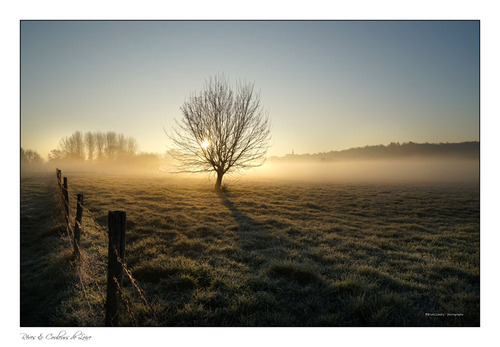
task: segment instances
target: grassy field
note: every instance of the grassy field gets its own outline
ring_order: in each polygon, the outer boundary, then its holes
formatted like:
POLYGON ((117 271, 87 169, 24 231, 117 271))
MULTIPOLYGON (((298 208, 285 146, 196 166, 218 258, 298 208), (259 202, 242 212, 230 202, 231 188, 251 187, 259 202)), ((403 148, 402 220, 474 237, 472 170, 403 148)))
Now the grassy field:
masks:
POLYGON ((479 184, 336 184, 300 182, 242 181, 220 196, 212 192, 210 184, 201 180, 182 180, 171 177, 112 176, 62 172, 69 180, 71 201, 76 201, 75 194, 83 192, 85 203, 82 262, 74 263, 71 258, 71 247, 61 217, 56 215, 57 207, 55 174, 21 177, 21 325, 70 326, 103 326, 107 252, 107 210, 123 210, 127 212, 126 264, 144 292, 145 302, 130 280, 125 279, 123 290, 126 304, 122 311, 122 325, 155 326, 479 326, 479 184))

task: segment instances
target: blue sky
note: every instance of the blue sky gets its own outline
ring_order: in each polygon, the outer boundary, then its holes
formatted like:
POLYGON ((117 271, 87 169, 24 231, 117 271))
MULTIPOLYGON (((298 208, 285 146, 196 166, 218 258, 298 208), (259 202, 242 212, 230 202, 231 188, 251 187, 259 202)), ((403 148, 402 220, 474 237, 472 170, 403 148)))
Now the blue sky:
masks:
POLYGON ((216 21, 78 22, 23 21, 21 25, 21 146, 36 150, 43 156, 56 147, 60 139, 76 131, 114 130, 136 138, 142 151, 163 153, 169 144, 162 128, 170 129, 180 114, 179 108, 191 92, 200 90, 207 77, 222 73, 232 80, 241 79, 253 82, 260 92, 262 104, 269 112, 273 127, 273 144, 268 155, 284 155, 294 149, 296 153, 312 153, 399 141, 430 142, 454 142, 479 140, 479 21, 370 21, 274 21, 216 21))

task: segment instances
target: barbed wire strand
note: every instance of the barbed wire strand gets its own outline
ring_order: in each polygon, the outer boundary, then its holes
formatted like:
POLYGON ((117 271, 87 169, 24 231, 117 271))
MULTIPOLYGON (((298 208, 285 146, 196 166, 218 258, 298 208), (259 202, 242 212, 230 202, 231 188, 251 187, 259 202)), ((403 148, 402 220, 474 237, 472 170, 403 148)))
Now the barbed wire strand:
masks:
POLYGON ((86 219, 91 221, 94 225, 97 230, 107 236, 108 233, 106 229, 99 224, 92 216, 94 216, 93 212, 84 206, 82 206, 83 210, 83 212, 87 212, 87 214, 86 219))
POLYGON ((136 327, 138 326, 138 323, 136 318, 134 314, 130 305, 130 303, 123 292, 123 291, 116 277, 113 277, 113 279, 115 283, 117 286, 117 290, 120 294, 120 296, 125 303, 125 305, 129 314, 133 320, 136 327))
POLYGON ((81 271, 78 271, 79 278, 82 290, 83 290, 84 294, 84 296, 88 305, 91 310, 93 310, 93 308, 88 298, 87 293, 84 286, 81 274, 81 271))
MULTIPOLYGON (((57 197, 56 202, 62 215, 65 219, 66 229, 69 234, 70 229, 69 222, 69 217, 68 219, 68 223, 66 223, 66 216, 65 207, 66 205, 64 197, 61 189, 57 189, 57 197)), ((66 234, 62 237, 66 239, 67 239, 70 245, 70 248, 72 245, 71 239, 68 234, 67 236, 66 234)))
POLYGON ((102 300, 102 304, 103 306, 105 302, 104 291, 99 284, 98 279, 97 281, 97 276, 93 276, 100 271, 92 271, 96 269, 96 267, 92 267, 89 261, 89 259, 84 250, 81 254, 82 265, 84 265, 85 263, 86 268, 91 272, 91 276, 90 277, 92 282, 95 283, 96 287, 97 287, 97 291, 102 300))
POLYGON ((152 306, 150 304, 146 298, 145 292, 144 291, 140 286, 137 281, 133 276, 131 272, 128 268, 125 262, 122 261, 120 256, 119 256, 117 251, 115 247, 114 249, 115 253, 117 257, 118 262, 122 265, 122 267, 129 278, 133 286, 137 291, 139 295, 146 305, 149 308, 156 320, 158 320, 158 316, 156 312, 152 306))

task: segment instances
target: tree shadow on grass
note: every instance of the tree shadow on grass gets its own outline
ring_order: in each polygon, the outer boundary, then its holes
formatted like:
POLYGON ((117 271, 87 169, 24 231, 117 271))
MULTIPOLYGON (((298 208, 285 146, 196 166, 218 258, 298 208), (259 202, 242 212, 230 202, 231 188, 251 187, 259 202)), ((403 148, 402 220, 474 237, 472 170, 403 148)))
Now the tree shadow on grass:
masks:
POLYGON ((243 262, 249 270, 247 288, 250 292, 262 297, 265 303, 256 304, 252 314, 260 318, 251 324, 259 326, 315 326, 322 325, 320 318, 339 307, 340 303, 335 297, 332 287, 324 280, 319 267, 302 254, 302 246, 289 236, 286 231, 290 227, 284 222, 280 222, 280 218, 269 218, 262 221, 258 221, 244 213, 227 195, 221 194, 221 202, 228 208, 237 224, 237 233, 243 262))
POLYGON ((240 248, 244 256, 250 255, 250 261, 259 263, 263 261, 268 262, 274 260, 283 260, 292 258, 291 251, 300 247, 282 230, 288 226, 275 220, 269 220, 265 222, 260 222, 242 212, 225 194, 220 194, 221 200, 224 206, 228 208, 237 224, 237 230, 240 248))

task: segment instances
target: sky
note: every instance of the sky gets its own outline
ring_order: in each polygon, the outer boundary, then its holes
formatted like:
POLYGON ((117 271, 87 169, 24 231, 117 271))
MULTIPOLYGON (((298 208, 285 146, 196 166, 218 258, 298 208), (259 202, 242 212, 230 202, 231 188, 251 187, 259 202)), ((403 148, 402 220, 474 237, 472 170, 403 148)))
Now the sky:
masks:
POLYGON ((244 80, 254 83, 260 94, 261 104, 269 113, 272 125, 272 145, 268 152, 269 156, 291 153, 313 153, 394 142, 458 142, 479 140, 479 21, 21 21, 21 147, 38 151, 45 158, 50 150, 57 148, 60 139, 77 131, 115 131, 137 139, 141 151, 163 153, 170 147, 166 134, 181 116, 180 108, 193 92, 200 91, 205 81, 212 76, 223 74, 231 81, 244 80))

